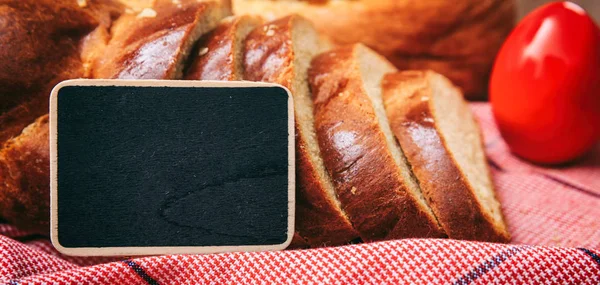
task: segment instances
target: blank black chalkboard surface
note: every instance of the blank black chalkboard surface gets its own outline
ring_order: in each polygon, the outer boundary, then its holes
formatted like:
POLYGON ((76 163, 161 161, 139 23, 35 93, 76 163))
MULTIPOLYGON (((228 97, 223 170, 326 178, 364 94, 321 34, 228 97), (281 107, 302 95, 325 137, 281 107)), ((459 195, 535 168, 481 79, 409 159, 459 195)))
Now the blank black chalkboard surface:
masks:
POLYGON ((56 85, 51 96, 50 124, 51 166, 51 236, 53 244, 60 252, 71 255, 141 255, 273 250, 284 249, 290 243, 294 230, 294 203, 295 191, 293 102, 288 90, 278 85, 247 82, 179 81, 69 80, 56 85))

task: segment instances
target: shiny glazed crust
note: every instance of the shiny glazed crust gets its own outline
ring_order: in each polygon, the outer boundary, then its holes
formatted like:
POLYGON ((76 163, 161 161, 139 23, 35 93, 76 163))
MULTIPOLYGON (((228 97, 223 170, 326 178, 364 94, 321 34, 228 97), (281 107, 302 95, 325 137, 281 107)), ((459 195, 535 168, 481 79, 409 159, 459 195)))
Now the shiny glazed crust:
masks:
MULTIPOLYGON (((309 75, 315 106, 315 124, 325 164, 335 183, 339 199, 353 224, 360 233, 363 240, 369 241, 390 238, 429 237, 443 237, 444 235, 429 209, 424 209, 409 192, 408 185, 400 171, 386 142, 386 137, 376 116, 374 107, 368 95, 359 67, 359 57, 361 52, 373 52, 360 45, 353 45, 332 50, 320 55, 313 60, 309 75)), ((389 64, 382 57, 380 64, 389 64)))
POLYGON ((157 0, 153 8, 147 9, 148 13, 126 14, 119 18, 111 28, 111 38, 104 52, 104 57, 98 59, 94 65, 93 78, 116 79, 172 79, 183 78, 183 63, 186 59, 195 41, 201 36, 216 27, 221 19, 231 15, 230 7, 221 1, 206 1, 182 0, 180 5, 170 0, 157 0))
POLYGON ((192 52, 191 56, 192 58, 191 63, 186 72, 185 79, 190 80, 220 80, 231 81, 243 79, 243 41, 250 31, 257 27, 262 21, 258 18, 246 15, 226 19, 214 30, 201 38, 192 52))
POLYGON ((269 20, 293 13, 299 14, 314 22, 318 30, 329 36, 338 44, 349 44, 361 42, 385 56, 400 69, 433 69, 447 76, 463 90, 468 98, 483 98, 487 92, 487 82, 496 53, 514 25, 516 4, 514 0, 501 0, 481 1, 475 0, 457 1, 435 0, 367 0, 345 1, 329 0, 311 1, 233 0, 234 13, 246 13, 262 16, 269 20))
MULTIPOLYGON (((312 246, 335 245, 345 244, 358 237, 358 233, 355 231, 336 201, 331 200, 326 193, 324 182, 319 176, 308 149, 306 136, 296 123, 296 229, 303 238, 312 246)), ((292 34, 297 22, 306 20, 298 16, 290 16, 266 24, 256 29, 246 38, 244 66, 247 80, 271 82, 280 84, 286 87, 294 94, 293 82, 296 76, 294 68, 294 58, 296 54, 293 43, 292 34)), ((298 122, 298 115, 295 120, 298 122)))
MULTIPOLYGON (((80 40, 97 27, 110 25, 111 19, 119 15, 121 5, 113 1, 89 0, 85 9, 79 6, 76 1, 66 0, 0 0, 0 53, 0 105, 0 114, 9 109, 29 100, 41 92, 49 92, 43 96, 48 99, 50 89, 61 80, 82 76, 82 62, 79 56, 80 40)), ((32 122, 40 113, 28 122, 32 122)))
MULTIPOLYGON (((510 242, 510 235, 504 222, 494 223, 489 213, 485 211, 475 197, 473 186, 459 167, 448 147, 437 122, 443 114, 436 117, 432 105, 432 91, 429 82, 433 76, 442 77, 432 72, 418 71, 407 71, 399 73, 389 74, 384 78, 383 87, 384 100, 390 124, 397 140, 399 141, 413 169, 414 174, 418 178, 424 193, 428 199, 442 226, 450 238, 494 242, 510 242)), ((444 84, 450 88, 454 88, 448 80, 444 84)))
POLYGON ((110 26, 113 19, 119 16, 123 8, 117 1, 105 0, 87 0, 85 7, 78 6, 77 1, 65 0, 26 0, 20 1, 0 0, 0 47, 0 84, 3 88, 0 92, 0 215, 12 223, 42 234, 48 234, 49 164, 47 118, 49 94, 53 86, 63 80, 85 76, 86 66, 94 53, 84 52, 88 34, 102 34, 94 32, 105 30, 110 26))
POLYGON ((84 76, 84 60, 80 59, 81 42, 87 34, 98 28, 110 26, 112 19, 120 14, 122 6, 115 1, 89 0, 85 9, 77 5, 77 1, 65 0, 24 0, 20 1, 0 0, 0 53, 0 121, 0 147, 7 140, 20 134, 23 129, 37 118, 48 112, 48 97, 53 86, 62 80, 84 76))

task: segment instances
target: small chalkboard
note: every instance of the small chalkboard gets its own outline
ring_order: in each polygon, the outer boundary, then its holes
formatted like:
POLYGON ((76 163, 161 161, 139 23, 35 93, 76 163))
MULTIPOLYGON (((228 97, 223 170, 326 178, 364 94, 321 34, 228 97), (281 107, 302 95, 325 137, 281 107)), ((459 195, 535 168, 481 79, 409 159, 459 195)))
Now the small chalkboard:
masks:
POLYGON ((53 245, 62 253, 70 255, 138 255, 204 253, 235 251, 283 250, 291 241, 294 230, 294 203, 295 191, 293 102, 289 90, 274 84, 243 82, 137 80, 70 80, 59 84, 52 90, 50 116, 51 173, 51 237, 53 245))

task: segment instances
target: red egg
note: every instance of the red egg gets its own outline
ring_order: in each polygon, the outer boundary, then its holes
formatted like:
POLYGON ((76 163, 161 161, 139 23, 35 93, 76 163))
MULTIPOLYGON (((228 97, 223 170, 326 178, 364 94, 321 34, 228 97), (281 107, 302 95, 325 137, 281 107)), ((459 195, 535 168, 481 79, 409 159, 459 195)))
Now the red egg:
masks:
POLYGON ((534 162, 545 164, 555 164, 567 162, 582 155, 596 144, 600 136, 600 29, 582 8, 571 2, 556 2, 542 6, 525 17, 510 34, 497 56, 490 80, 490 100, 495 118, 503 137, 513 152, 519 156, 534 162))

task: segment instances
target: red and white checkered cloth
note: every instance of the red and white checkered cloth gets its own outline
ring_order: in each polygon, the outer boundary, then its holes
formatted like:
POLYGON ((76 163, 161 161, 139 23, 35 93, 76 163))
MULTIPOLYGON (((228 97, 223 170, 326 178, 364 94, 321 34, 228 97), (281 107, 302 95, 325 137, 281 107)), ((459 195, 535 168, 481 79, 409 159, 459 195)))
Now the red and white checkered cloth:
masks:
POLYGON ((496 129, 488 105, 483 103, 474 103, 473 108, 484 130, 486 150, 506 218, 513 236, 513 244, 507 245, 436 239, 411 239, 329 248, 275 252, 161 256, 132 259, 67 257, 56 252, 46 238, 21 231, 9 225, 0 224, 0 283, 13 284, 158 284, 206 283, 215 284, 249 283, 256 284, 289 283, 326 284, 397 284, 401 283, 422 284, 600 284, 600 145, 583 159, 570 166, 559 168, 544 168, 531 165, 511 155, 496 129))

